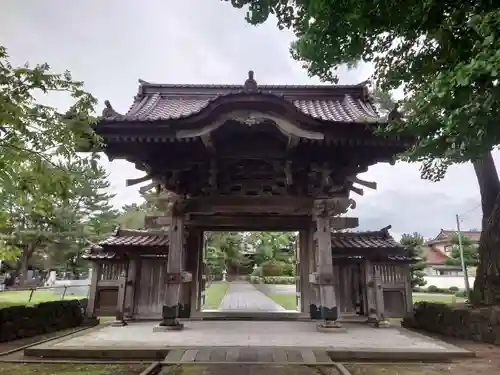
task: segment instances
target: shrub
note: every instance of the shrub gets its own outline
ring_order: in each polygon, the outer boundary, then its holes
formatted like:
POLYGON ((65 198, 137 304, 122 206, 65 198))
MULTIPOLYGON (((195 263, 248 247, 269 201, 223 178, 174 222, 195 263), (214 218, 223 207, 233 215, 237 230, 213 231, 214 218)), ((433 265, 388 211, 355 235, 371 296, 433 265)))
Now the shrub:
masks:
POLYGON ((270 261, 263 262, 261 266, 262 272, 262 276, 266 277, 269 276, 282 276, 284 273, 284 263, 279 261, 274 260, 270 260, 270 261))
POLYGON ((86 305, 87 300, 68 300, 66 301, 54 301, 46 302, 31 306, 13 306, 0 309, 0 342, 8 341, 56 331, 79 326, 83 323, 84 317, 83 306, 86 305))
POLYGON ((291 276, 291 277, 295 276, 295 265, 290 263, 284 263, 283 270, 283 276, 291 276))
POLYGON ((500 307, 496 306, 477 308, 471 308, 467 306, 456 306, 439 303, 419 302, 414 305, 413 314, 405 318, 402 322, 402 327, 428 331, 426 332, 438 333, 446 336, 500 345, 500 307))
POLYGON ((455 293, 459 291, 461 289, 457 288, 459 287, 453 286, 449 288, 449 291, 454 294, 455 293))
POLYGON ((427 289, 428 292, 431 293, 437 293, 439 292, 439 288, 434 285, 430 285, 427 289))

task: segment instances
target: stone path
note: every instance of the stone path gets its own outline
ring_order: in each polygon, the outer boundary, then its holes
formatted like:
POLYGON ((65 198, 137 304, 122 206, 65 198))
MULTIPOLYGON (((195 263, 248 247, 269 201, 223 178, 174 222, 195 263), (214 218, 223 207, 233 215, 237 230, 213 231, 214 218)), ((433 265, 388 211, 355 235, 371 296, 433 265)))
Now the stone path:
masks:
POLYGON ((231 282, 227 292, 220 304, 218 311, 253 311, 266 312, 287 311, 281 306, 276 303, 249 283, 245 282, 231 282))

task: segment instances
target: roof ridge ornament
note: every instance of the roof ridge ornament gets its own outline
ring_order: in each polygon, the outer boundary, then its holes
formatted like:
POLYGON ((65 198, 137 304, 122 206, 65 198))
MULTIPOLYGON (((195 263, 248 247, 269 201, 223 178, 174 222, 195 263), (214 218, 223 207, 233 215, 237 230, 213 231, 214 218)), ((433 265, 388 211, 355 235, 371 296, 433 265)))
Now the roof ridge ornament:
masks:
POLYGON ((102 112, 102 117, 105 119, 123 119, 125 116, 115 111, 111 104, 109 100, 104 100, 105 107, 102 112))
POLYGON ((258 85, 255 79, 254 78, 254 73, 251 69, 248 73, 248 77, 244 84, 244 91, 250 92, 257 91, 258 89, 258 85))

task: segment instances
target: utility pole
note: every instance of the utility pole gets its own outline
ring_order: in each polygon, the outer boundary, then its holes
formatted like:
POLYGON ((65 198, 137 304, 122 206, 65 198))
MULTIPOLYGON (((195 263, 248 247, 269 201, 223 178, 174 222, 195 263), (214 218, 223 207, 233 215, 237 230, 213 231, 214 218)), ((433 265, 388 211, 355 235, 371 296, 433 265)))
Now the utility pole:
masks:
POLYGON ((464 277, 464 281, 465 289, 467 297, 471 296, 470 295, 470 288, 468 274, 467 269, 465 263, 463 249, 462 236, 460 226, 460 221, 458 213, 456 216, 457 229, 460 255, 461 263, 461 265, 464 277))

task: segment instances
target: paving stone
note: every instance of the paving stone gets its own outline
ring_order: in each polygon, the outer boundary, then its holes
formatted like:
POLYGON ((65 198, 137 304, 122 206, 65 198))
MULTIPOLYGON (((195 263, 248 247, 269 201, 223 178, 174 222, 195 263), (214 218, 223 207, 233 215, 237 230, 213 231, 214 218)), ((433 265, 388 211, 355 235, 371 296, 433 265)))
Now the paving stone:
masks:
POLYGON ((180 361, 183 362, 194 362, 197 354, 198 352, 198 350, 194 349, 188 349, 190 350, 186 350, 182 357, 180 361))
POLYGON ((172 362, 174 363, 180 361, 185 352, 185 350, 183 349, 181 350, 170 350, 165 358, 166 363, 167 362, 172 362))
POLYGON ((331 358, 330 357, 326 351, 319 350, 315 350, 313 351, 316 358, 316 361, 321 363, 332 362, 331 358))
POLYGON ((261 362, 274 362, 273 349, 269 348, 259 348, 258 350, 257 348, 258 361, 261 362))
POLYGON ((303 358, 299 350, 289 349, 287 351, 286 349, 287 361, 287 362, 298 363, 299 363, 303 362, 303 358))
POLYGON ((316 363, 317 361, 317 359, 313 351, 309 349, 303 349, 299 351, 302 357, 304 363, 316 363))
POLYGON ((211 353, 210 356, 210 361, 213 362, 224 362, 226 359, 226 349, 224 348, 214 348, 211 353))
POLYGON ((202 362, 207 362, 211 359, 210 358, 212 352, 212 348, 202 348, 200 349, 199 349, 197 354, 195 358, 195 361, 202 362))
POLYGON ((256 348, 241 348, 239 354, 238 361, 241 362, 257 362, 258 360, 258 352, 256 348))
POLYGON ((228 311, 232 310, 260 311, 270 312, 281 311, 286 311, 283 307, 276 303, 249 283, 245 282, 232 282, 230 285, 226 294, 221 302, 218 310, 228 311))
POLYGON ((240 350, 240 348, 231 348, 227 350, 226 357, 226 361, 229 362, 237 362, 239 358, 240 350))

